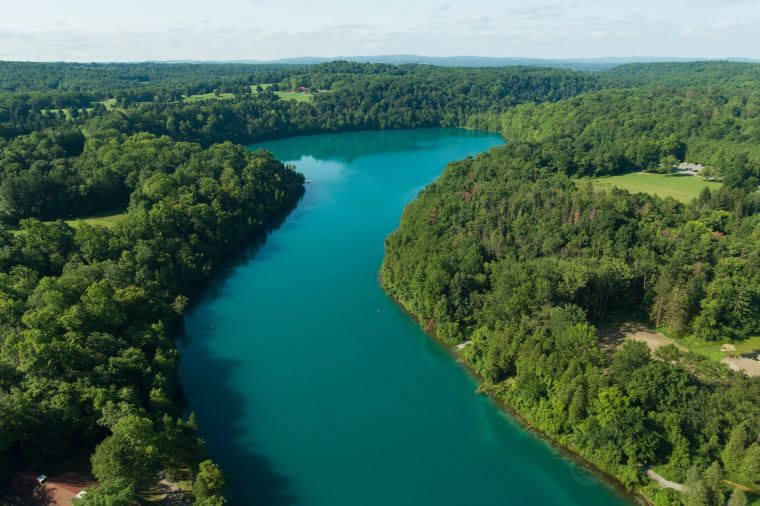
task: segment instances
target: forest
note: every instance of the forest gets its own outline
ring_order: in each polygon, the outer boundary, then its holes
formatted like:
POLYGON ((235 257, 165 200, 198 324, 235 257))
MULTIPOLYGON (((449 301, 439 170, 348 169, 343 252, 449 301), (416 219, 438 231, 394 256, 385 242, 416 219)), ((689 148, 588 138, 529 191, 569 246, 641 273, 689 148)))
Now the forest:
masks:
POLYGON ((738 342, 760 333, 760 193, 751 124, 757 120, 751 93, 732 114, 725 114, 710 93, 702 100, 691 94, 696 104, 683 104, 680 90, 667 95, 655 90, 615 90, 588 94, 554 104, 519 106, 498 117, 471 117, 471 127, 492 119, 510 141, 507 146, 452 165, 405 210, 400 228, 387 239, 381 280, 388 291, 431 333, 448 344, 464 343, 463 358, 484 380, 483 391, 505 402, 533 426, 634 489, 647 485, 642 470, 655 467, 670 479, 688 485, 682 497, 670 490, 647 490, 656 504, 723 505, 732 493, 741 502, 744 492, 731 492, 722 480, 727 477, 756 487, 760 482, 760 377, 750 378, 699 355, 668 345, 652 353, 646 343, 631 341, 618 347, 606 345, 601 329, 618 320, 643 320, 674 335, 693 335, 704 341, 738 342), (737 160, 714 158, 727 184, 714 193, 707 190, 690 204, 619 190, 595 191, 590 183, 571 179, 576 176, 656 167, 700 153, 704 142, 720 145, 737 160), (691 123, 687 110, 710 110, 691 123), (648 144, 651 157, 640 156, 648 144))
POLYGON ((760 382, 697 355, 666 346, 654 354, 638 342, 611 350, 599 330, 614 319, 635 318, 672 333, 710 341, 740 341, 760 334, 760 150, 759 65, 718 63, 628 65, 597 73, 524 67, 470 69, 336 62, 317 65, 0 63, 0 483, 17 470, 65 460, 86 449, 98 484, 79 504, 129 505, 159 477, 190 479, 195 505, 225 504, 223 471, 210 460, 193 416, 185 417, 176 340, 183 334, 183 312, 217 266, 241 244, 292 210, 303 193, 304 177, 265 151, 249 152, 244 145, 262 140, 325 132, 445 126, 500 131, 509 143, 482 156, 454 163, 406 209, 399 230, 388 238, 381 283, 428 331, 449 344, 467 343, 463 357, 484 378, 483 392, 500 399, 531 424, 634 489, 646 486, 643 470, 654 466, 671 479, 689 483, 689 494, 653 491, 657 504, 722 504, 731 495, 724 478, 760 487, 760 382), (585 178, 636 171, 667 171, 680 161, 704 162, 725 185, 689 204, 616 190, 597 192, 585 178), (67 225, 64 220, 117 212, 127 216, 113 227, 67 225), (284 100, 277 92, 302 89, 309 93, 309 101, 284 100))
POLYGON ((91 470, 100 485, 88 493, 82 504, 134 504, 136 492, 153 484, 158 473, 170 478, 192 476, 195 504, 222 505, 223 479, 217 466, 209 460, 193 417, 184 418, 175 337, 181 332, 183 311, 199 284, 208 279, 213 267, 238 245, 295 205, 303 190, 303 177, 265 152, 249 153, 244 147, 226 142, 207 148, 144 134, 109 140, 117 145, 96 154, 107 158, 108 171, 122 167, 112 198, 126 199, 127 217, 113 229, 83 225, 75 230, 60 220, 43 222, 35 218, 22 218, 20 231, 0 233, 2 273, 0 277, 1 322, 0 377, 0 472, 5 480, 11 471, 55 462, 84 448, 94 448, 91 470))

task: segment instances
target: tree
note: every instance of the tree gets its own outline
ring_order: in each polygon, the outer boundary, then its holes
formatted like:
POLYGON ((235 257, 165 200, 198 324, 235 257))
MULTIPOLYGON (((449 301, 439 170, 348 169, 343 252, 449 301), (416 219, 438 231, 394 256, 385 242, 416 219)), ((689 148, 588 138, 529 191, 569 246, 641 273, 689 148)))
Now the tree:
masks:
POLYGON ((748 447, 741 462, 740 472, 743 477, 754 484, 760 483, 760 444, 756 442, 748 447))
POLYGON ((650 350, 646 343, 638 341, 630 341, 625 343, 614 353, 610 370, 611 374, 616 378, 623 381, 630 377, 630 374, 637 369, 644 366, 650 362, 650 350))
POLYGON ((92 458, 92 465, 93 473, 100 483, 107 483, 117 481, 121 479, 130 486, 137 487, 148 485, 155 479, 158 468, 158 437, 154 430, 153 423, 148 419, 130 414, 120 419, 112 429, 114 433, 97 446, 92 458))
POLYGON ((742 422, 733 429, 721 456, 726 469, 736 472, 740 469, 744 456, 746 447, 750 444, 751 438, 747 422, 742 422))
POLYGON ((210 460, 207 460, 200 463, 198 471, 193 482, 192 491, 196 505, 215 504, 212 502, 205 502, 216 496, 220 496, 223 492, 226 486, 226 481, 222 472, 218 465, 210 460))
POLYGON ((708 487, 702 478, 702 474, 697 466, 693 466, 687 473, 685 486, 684 499, 685 506, 713 506, 716 504, 711 502, 711 493, 708 487))
POLYGON ((132 486, 128 484, 122 479, 119 479, 105 483, 102 483, 87 489, 85 495, 81 498, 76 498, 71 501, 74 506, 134 506, 137 502, 137 497, 132 486))
POLYGON ((727 506, 747 506, 748 503, 746 495, 744 491, 740 489, 734 489, 734 490, 729 499, 727 506))

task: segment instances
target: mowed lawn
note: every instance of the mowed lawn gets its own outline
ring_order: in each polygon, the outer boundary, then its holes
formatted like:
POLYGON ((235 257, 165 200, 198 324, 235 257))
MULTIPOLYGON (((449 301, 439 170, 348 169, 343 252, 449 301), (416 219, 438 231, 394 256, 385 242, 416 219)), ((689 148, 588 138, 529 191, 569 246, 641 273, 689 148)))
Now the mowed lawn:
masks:
POLYGON ((655 174, 639 172, 615 176, 591 179, 595 188, 607 188, 616 187, 633 192, 640 192, 654 194, 663 197, 672 197, 686 204, 698 196, 706 186, 712 190, 722 187, 720 182, 709 182, 700 177, 694 176, 655 174))

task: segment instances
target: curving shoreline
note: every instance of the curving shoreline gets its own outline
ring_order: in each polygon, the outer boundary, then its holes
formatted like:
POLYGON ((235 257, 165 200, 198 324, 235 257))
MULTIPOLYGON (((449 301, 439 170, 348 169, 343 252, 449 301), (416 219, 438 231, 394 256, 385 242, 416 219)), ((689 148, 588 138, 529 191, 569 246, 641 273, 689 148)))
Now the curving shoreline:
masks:
POLYGON ((570 457, 574 464, 579 464, 587 471, 594 475, 620 495, 633 503, 642 504, 651 504, 650 500, 638 490, 633 492, 628 490, 617 477, 605 471, 573 449, 563 444, 544 432, 536 428, 520 413, 488 388, 484 388, 486 384, 484 379, 472 366, 461 353, 465 347, 459 348, 459 345, 449 345, 442 340, 438 336, 424 328, 417 317, 399 300, 392 296, 382 281, 382 265, 377 274, 378 282, 387 296, 391 300, 430 338, 451 356, 457 363, 461 364, 468 373, 478 384, 475 394, 484 395, 521 426, 524 430, 529 431, 553 448, 570 457))

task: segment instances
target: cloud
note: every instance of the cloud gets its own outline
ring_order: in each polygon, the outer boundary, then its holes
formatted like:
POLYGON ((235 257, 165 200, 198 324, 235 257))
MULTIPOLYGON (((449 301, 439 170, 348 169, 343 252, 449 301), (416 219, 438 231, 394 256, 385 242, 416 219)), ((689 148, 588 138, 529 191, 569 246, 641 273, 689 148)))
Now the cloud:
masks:
MULTIPOLYGON (((270 59, 308 55, 316 56, 394 54, 513 56, 560 58, 615 56, 676 56, 697 57, 760 56, 756 26, 760 25, 760 2, 729 0, 719 12, 707 7, 706 0, 639 0, 635 3, 613 4, 605 0, 503 0, 497 3, 492 0, 386 0, 387 10, 373 9, 361 3, 335 0, 279 2, 271 0, 238 0, 240 5, 257 5, 239 12, 230 8, 232 0, 217 0, 217 10, 190 9, 202 0, 186 0, 189 8, 175 12, 161 3, 149 18, 130 11, 120 17, 105 4, 102 10, 69 13, 58 3, 48 17, 25 13, 22 1, 5 10, 0 23, 0 59, 78 60, 83 61, 206 59, 270 59)), ((150 0, 132 0, 145 6, 150 0)))

